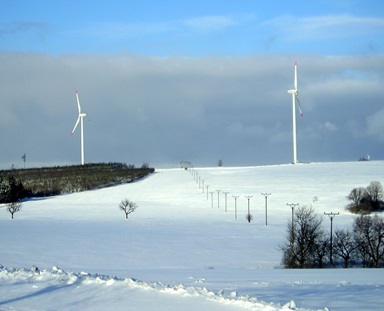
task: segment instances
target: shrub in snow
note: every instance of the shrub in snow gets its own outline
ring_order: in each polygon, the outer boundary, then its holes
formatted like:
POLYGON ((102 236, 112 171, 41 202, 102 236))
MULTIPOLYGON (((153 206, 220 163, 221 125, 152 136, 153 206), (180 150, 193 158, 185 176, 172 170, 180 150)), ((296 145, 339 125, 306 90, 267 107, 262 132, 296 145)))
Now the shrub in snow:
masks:
POLYGON ((250 214, 248 214, 247 213, 246 218, 249 223, 253 220, 253 216, 250 214))
POLYGON ((21 203, 14 202, 12 203, 8 203, 7 206, 6 210, 11 214, 11 218, 13 219, 14 218, 14 214, 19 211, 20 211, 22 206, 21 203))
POLYGON ((128 215, 132 213, 136 210, 137 206, 136 203, 133 202, 127 199, 124 200, 123 199, 119 205, 119 207, 125 214, 125 219, 128 219, 128 215))

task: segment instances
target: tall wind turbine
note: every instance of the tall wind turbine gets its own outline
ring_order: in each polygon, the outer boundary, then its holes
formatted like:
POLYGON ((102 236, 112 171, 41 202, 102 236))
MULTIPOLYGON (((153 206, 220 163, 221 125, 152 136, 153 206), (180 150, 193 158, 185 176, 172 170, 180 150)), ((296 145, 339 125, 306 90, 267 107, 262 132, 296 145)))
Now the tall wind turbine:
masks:
POLYGON ((300 112, 301 118, 303 115, 299 100, 297 82, 297 63, 295 60, 294 65, 294 89, 288 90, 289 91, 287 92, 292 94, 292 103, 293 133, 293 164, 297 164, 298 163, 297 156, 297 152, 296 131, 296 103, 298 107, 300 112))
POLYGON ((86 115, 86 113, 82 113, 81 110, 81 108, 78 96, 78 92, 76 89, 76 96, 78 108, 78 117, 74 127, 71 133, 71 135, 73 135, 76 129, 79 122, 80 122, 81 126, 81 165, 84 165, 84 134, 83 119, 86 115))

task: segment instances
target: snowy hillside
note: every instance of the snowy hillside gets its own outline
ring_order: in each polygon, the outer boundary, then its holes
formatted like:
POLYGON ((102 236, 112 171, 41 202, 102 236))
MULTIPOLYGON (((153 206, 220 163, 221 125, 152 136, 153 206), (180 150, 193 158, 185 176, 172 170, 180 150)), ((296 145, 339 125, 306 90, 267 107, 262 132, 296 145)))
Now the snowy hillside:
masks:
MULTIPOLYGON (((327 310, 377 310, 382 308, 384 283, 381 269, 336 269, 288 270, 280 268, 281 254, 278 248, 285 238, 287 224, 291 216, 291 209, 286 203, 310 204, 320 214, 327 212, 340 212, 334 221, 334 228, 351 226, 354 216, 345 211, 346 197, 354 187, 366 187, 372 181, 379 181, 384 184, 384 161, 370 162, 325 163, 228 168, 195 168, 195 172, 181 169, 163 169, 138 182, 99 190, 27 201, 12 221, 4 208, 0 209, 0 310, 181 310, 327 310), (117 206, 125 197, 137 203, 138 209, 126 219, 117 206), (272 193, 268 198, 268 225, 266 226, 264 196, 260 193, 272 193), (246 219, 248 202, 245 196, 250 196, 250 210, 254 220, 249 224, 246 219), (235 219, 235 200, 232 196, 237 196, 237 219, 235 219)), ((329 226, 329 220, 324 218, 324 226, 329 226)))

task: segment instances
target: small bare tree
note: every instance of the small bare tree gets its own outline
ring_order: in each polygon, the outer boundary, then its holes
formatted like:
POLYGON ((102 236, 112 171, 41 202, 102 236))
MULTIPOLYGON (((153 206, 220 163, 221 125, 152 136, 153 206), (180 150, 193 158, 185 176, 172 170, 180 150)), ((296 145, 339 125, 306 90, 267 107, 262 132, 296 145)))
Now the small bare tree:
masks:
POLYGON ((357 187, 359 188, 354 188, 347 197, 347 199, 353 201, 353 203, 357 206, 360 204, 361 200, 365 197, 367 193, 366 189, 362 187, 357 187))
POLYGON ((383 187, 379 181, 372 181, 366 189, 367 194, 369 195, 372 201, 376 203, 383 199, 384 197, 384 192, 383 187))
POLYGON ((347 205, 347 209, 352 212, 358 213, 361 209, 361 206, 364 199, 367 195, 367 191, 366 189, 362 187, 357 187, 359 188, 354 188, 346 198, 351 201, 353 201, 351 203, 347 205))
POLYGON ((314 251, 313 256, 313 265, 317 264, 319 268, 323 268, 325 257, 329 256, 330 240, 329 238, 325 233, 324 236, 319 239, 317 243, 315 243, 314 251))
POLYGON ((339 229, 334 232, 333 244, 333 248, 335 255, 343 260, 343 267, 348 268, 351 262, 354 258, 356 253, 357 245, 354 240, 353 233, 352 231, 345 229, 339 229))
POLYGON ((322 245, 325 240, 325 233, 321 226, 323 219, 320 215, 316 214, 312 207, 302 206, 294 212, 294 221, 288 223, 287 230, 287 238, 284 244, 279 247, 283 252, 282 264, 287 268, 308 268, 312 267, 318 263, 323 264, 323 259, 326 255, 323 251, 327 250, 323 245, 320 249, 318 245, 322 245), (316 256, 320 256, 315 261, 316 256))
POLYGON ((127 199, 124 200, 123 199, 119 205, 119 208, 124 211, 125 215, 125 218, 128 219, 128 215, 132 213, 136 210, 137 206, 137 204, 127 199))
POLYGON ((22 205, 21 203, 13 202, 7 204, 7 208, 6 208, 9 213, 11 214, 11 218, 14 219, 14 214, 19 211, 21 210, 22 205))

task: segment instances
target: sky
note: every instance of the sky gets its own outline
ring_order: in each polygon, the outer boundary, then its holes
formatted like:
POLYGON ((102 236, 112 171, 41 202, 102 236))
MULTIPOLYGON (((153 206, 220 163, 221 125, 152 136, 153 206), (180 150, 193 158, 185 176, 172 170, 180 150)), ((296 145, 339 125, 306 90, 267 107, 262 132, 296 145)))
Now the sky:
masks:
POLYGON ((298 86, 304 118, 297 117, 298 160, 302 162, 353 161, 369 154, 373 160, 384 159, 384 12, 381 1, 342 0, 338 1, 259 1, 110 1, 106 4, 93 1, 9 1, 5 0, 0 13, 0 102, 0 168, 23 167, 22 155, 26 155, 25 167, 45 166, 80 163, 80 127, 70 136, 78 114, 75 93, 78 89, 82 111, 88 115, 84 118, 85 162, 122 162, 139 166, 146 162, 155 167, 175 166, 181 161, 190 161, 196 166, 216 166, 220 159, 225 166, 260 165, 292 162, 292 98, 286 91, 293 88, 294 60, 298 65, 298 86))

